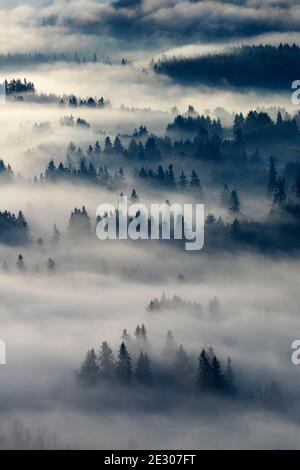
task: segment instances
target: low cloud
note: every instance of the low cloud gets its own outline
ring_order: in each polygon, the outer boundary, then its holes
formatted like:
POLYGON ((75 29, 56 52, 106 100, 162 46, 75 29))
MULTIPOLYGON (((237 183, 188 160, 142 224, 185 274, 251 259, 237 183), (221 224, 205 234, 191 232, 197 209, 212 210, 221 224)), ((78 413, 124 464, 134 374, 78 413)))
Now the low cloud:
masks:
POLYGON ((1 40, 6 48, 6 35, 13 36, 12 47, 18 46, 29 49, 49 48, 57 50, 61 48, 61 38, 64 37, 64 48, 71 48, 76 46, 79 36, 83 42, 82 47, 97 47, 97 38, 101 37, 105 44, 111 47, 117 45, 127 49, 140 47, 149 48, 149 39, 152 47, 186 44, 196 42, 224 42, 230 40, 254 38, 264 34, 284 34, 299 31, 300 23, 300 9, 296 2, 292 0, 285 2, 274 0, 268 0, 262 3, 255 0, 234 1, 208 0, 197 1, 187 0, 122 0, 113 3, 95 0, 59 1, 41 2, 38 6, 28 3, 14 4, 9 7, 4 4, 0 12, 2 23, 10 27, 4 27, 1 40), (17 33, 22 31, 22 41, 16 39, 17 33), (135 40, 139 40, 138 45, 135 40))

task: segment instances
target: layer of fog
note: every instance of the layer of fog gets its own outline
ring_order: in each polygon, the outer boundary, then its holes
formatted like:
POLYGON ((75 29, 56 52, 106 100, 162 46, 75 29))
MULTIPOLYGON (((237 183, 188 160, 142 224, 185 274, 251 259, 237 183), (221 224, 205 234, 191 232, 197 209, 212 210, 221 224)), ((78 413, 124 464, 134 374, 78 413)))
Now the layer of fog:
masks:
POLYGON ((141 447, 191 448, 196 447, 295 447, 298 443, 291 438, 298 425, 293 415, 297 408, 298 392, 298 369, 290 363, 291 343, 297 336, 299 304, 296 300, 299 282, 299 265, 297 261, 274 261, 248 256, 192 256, 166 247, 148 245, 150 249, 126 242, 106 244, 97 240, 94 245, 82 242, 68 246, 66 240, 60 250, 52 250, 46 246, 44 253, 32 248, 21 250, 28 270, 26 274, 16 273, 13 263, 20 250, 1 247, 1 259, 9 257, 10 273, 0 275, 1 314, 1 339, 7 343, 7 365, 0 368, 1 384, 0 399, 3 422, 7 423, 16 418, 21 418, 32 427, 43 426, 72 443, 77 442, 82 446, 111 448, 128 447, 131 439, 141 447), (229 412, 228 404, 224 404, 216 421, 213 412, 195 417, 188 403, 181 403, 180 410, 154 412, 155 404, 127 412, 120 404, 120 410, 104 406, 105 400, 99 399, 95 407, 95 396, 90 397, 88 390, 76 399, 73 371, 78 368, 87 350, 92 347, 99 348, 102 341, 108 340, 116 354, 124 327, 133 334, 136 324, 145 323, 151 347, 151 357, 159 360, 167 329, 171 329, 178 344, 182 344, 194 358, 203 347, 213 346, 223 363, 229 355, 232 359, 239 384, 263 384, 274 378, 280 384, 287 408, 286 414, 240 409, 229 412), (201 302, 203 309, 203 317, 173 312, 147 313, 144 306, 163 291, 170 297, 176 294, 186 299, 201 302), (43 264, 49 254, 57 260, 57 273, 48 275, 43 264), (220 303, 220 314, 213 318, 208 311, 208 303, 216 295, 220 303), (34 266, 36 262, 40 263, 41 273, 35 275, 34 266), (184 274, 185 282, 177 282, 176 273, 184 274), (103 259, 109 269, 103 274, 103 259))

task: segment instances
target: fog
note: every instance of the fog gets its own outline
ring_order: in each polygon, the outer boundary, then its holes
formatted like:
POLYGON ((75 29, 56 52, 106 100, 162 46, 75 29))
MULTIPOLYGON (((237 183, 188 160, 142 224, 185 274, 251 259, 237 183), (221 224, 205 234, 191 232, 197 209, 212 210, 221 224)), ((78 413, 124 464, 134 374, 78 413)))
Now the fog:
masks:
POLYGON ((33 81, 35 92, 24 90, 11 93, 0 109, 0 170, 0 340, 6 343, 7 365, 0 365, 0 448, 167 449, 299 449, 299 369, 291 361, 291 344, 298 336, 300 306, 299 295, 299 203, 294 181, 280 180, 290 173, 296 178, 300 159, 299 136, 284 135, 277 113, 280 108, 285 125, 299 111, 291 102, 290 92, 226 87, 182 85, 153 70, 153 62, 168 57, 189 57, 226 50, 232 46, 299 41, 299 8, 295 2, 220 1, 150 0, 134 1, 12 1, 1 2, 1 54, 22 54, 1 67, 0 82, 21 79, 20 88, 33 81), (182 240, 98 240, 96 236, 96 209, 102 202, 116 205, 121 192, 132 199, 133 188, 140 203, 205 203, 205 249, 193 252, 185 251, 182 240), (99 350, 107 340, 114 357, 112 379, 108 380, 99 369, 94 384, 82 379, 87 351, 94 349, 100 364, 99 350), (256 110, 265 111, 272 117, 271 130, 264 138, 263 128, 248 136, 246 126, 241 136, 233 126, 235 114, 256 110), (214 353, 221 363, 222 392, 197 386, 200 367, 199 354, 204 349, 212 368, 214 353), (131 357, 132 384, 123 383, 118 376, 122 341, 131 357), (148 355, 153 382, 138 383, 137 367, 141 350, 148 355), (166 129, 180 113, 190 124, 205 116, 194 133, 182 128, 173 133, 166 129), (182 344, 187 355, 188 372, 182 378, 175 365, 182 344), (74 208, 82 209, 87 230, 74 230, 74 208), (270 155, 276 164, 276 180, 269 195, 270 155), (231 357, 235 383, 229 394, 227 358, 231 357), (226 185, 231 204, 223 205, 219 194, 226 185), (146 329, 147 342, 142 344, 136 329, 138 325, 146 329), (167 353, 167 332, 173 333, 172 354, 167 353), (129 146, 135 139, 139 154, 130 157, 129 146), (46 53, 45 63, 37 63, 34 53, 46 53), (67 59, 49 58, 52 52, 66 54, 67 59), (116 137, 120 138, 122 150, 116 150, 116 137), (236 207, 232 208, 232 196, 236 190, 236 207), (91 106, 79 101, 94 98, 91 106), (75 107, 69 100, 72 95, 78 100, 75 107), (108 136, 113 150, 106 150, 108 136))
POLYGON ((228 256, 207 258, 204 253, 193 259, 184 252, 174 254, 173 249, 154 247, 149 251, 126 245, 108 245, 98 240, 93 247, 80 243, 56 251, 22 250, 28 271, 24 274, 16 273, 13 267, 17 250, 1 249, 1 258, 9 262, 12 271, 1 276, 1 336, 7 343, 7 366, 1 366, 1 406, 4 422, 8 426, 14 417, 20 419, 31 428, 46 427, 48 432, 53 432, 67 444, 93 448, 128 448, 132 445, 138 448, 233 448, 291 448, 298 443, 293 436, 298 427, 292 411, 297 407, 298 373, 290 362, 291 346, 298 324, 299 306, 295 301, 299 285, 298 263, 294 261, 268 261, 240 255, 234 259, 228 256), (123 402, 117 393, 101 396, 101 389, 94 392, 76 390, 73 375, 91 345, 98 349, 102 341, 108 339, 115 352, 118 348, 122 331, 126 327, 132 333, 139 322, 146 325, 151 346, 151 357, 159 361, 166 331, 172 329, 177 344, 183 344, 191 355, 196 357, 201 348, 213 345, 219 357, 232 357, 238 379, 243 386, 263 384, 272 379, 279 380, 287 403, 286 414, 224 403, 212 405, 211 413, 203 410, 196 418, 194 412, 202 403, 195 396, 188 405, 179 394, 180 411, 176 405, 164 406, 164 401, 153 392, 139 404, 139 396, 134 404, 132 396, 123 402), (203 317, 169 311, 150 314, 144 310, 151 299, 162 294, 162 289, 169 298, 175 294, 200 303, 203 307, 203 317), (57 271, 54 276, 43 272, 43 264, 50 253, 57 262, 57 271), (218 297, 221 306, 218 318, 211 318, 208 311, 208 303, 214 296, 218 297), (173 279, 179 272, 184 274, 186 281, 182 284, 173 279), (132 277, 128 278, 121 269, 125 266, 132 270, 132 277), (34 265, 38 261, 42 273, 35 274, 34 265), (104 259, 109 273, 101 274, 104 259))

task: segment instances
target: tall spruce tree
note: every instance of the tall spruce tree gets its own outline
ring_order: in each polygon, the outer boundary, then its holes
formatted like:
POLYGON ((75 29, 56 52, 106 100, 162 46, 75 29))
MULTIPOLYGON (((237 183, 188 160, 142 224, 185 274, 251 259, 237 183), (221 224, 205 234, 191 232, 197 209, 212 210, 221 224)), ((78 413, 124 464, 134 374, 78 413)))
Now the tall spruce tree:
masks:
POLYGON ((205 349, 203 349, 200 354, 199 356, 197 373, 196 382, 196 388, 201 391, 208 392, 206 391, 211 391, 212 387, 212 368, 207 353, 205 349))
POLYGON ((131 385, 132 381, 132 363, 131 358, 123 341, 122 343, 119 350, 117 365, 116 369, 117 377, 120 383, 124 385, 131 385))
POLYGON ((274 192, 276 188, 277 184, 277 172, 275 162, 273 157, 272 156, 270 157, 269 168, 268 180, 267 189, 267 196, 271 199, 273 198, 274 192))
POLYGON ((240 202, 236 190, 234 190, 231 192, 230 199, 230 206, 229 208, 230 212, 235 214, 240 212, 240 202))
POLYGON ((147 354, 142 352, 141 352, 138 359, 135 374, 135 378, 137 382, 143 385, 151 385, 153 381, 153 378, 151 369, 150 360, 147 354))
POLYGON ((188 385, 191 382, 194 370, 193 366, 189 357, 182 345, 180 345, 176 352, 174 364, 174 370, 175 378, 180 381, 184 383, 184 385, 188 385))
POLYGON ((176 352, 177 347, 176 343, 174 339, 173 333, 169 330, 167 333, 165 347, 164 345, 163 352, 163 353, 167 360, 174 360, 174 359, 176 352))
POLYGON ((112 350, 109 346, 107 342, 106 341, 102 343, 98 356, 98 360, 100 377, 105 379, 106 380, 112 380, 115 376, 115 361, 112 350))
POLYGON ((292 193, 295 198, 299 204, 300 198, 300 172, 298 172, 295 178, 292 189, 292 193))
POLYGON ((211 372, 212 386, 215 392, 219 393, 223 393, 225 389, 225 377, 223 373, 222 373, 220 361, 218 360, 216 356, 214 356, 211 365, 211 372))
POLYGON ((232 396, 235 396, 237 392, 237 389, 235 381, 235 375, 232 366, 232 362, 230 357, 228 357, 227 362, 225 373, 225 380, 227 393, 232 396))
POLYGON ((283 208, 285 204, 287 199, 286 190, 286 186, 285 181, 283 178, 279 177, 275 188, 274 194, 273 205, 279 207, 283 208))
POLYGON ((185 190, 186 189, 188 185, 188 181, 185 174, 182 169, 179 178, 179 187, 183 190, 185 190))
POLYGON ((98 380, 99 374, 99 369, 97 361, 97 357, 93 348, 87 352, 86 357, 84 361, 81 366, 80 370, 77 376, 77 379, 80 384, 87 386, 92 386, 96 384, 98 380))

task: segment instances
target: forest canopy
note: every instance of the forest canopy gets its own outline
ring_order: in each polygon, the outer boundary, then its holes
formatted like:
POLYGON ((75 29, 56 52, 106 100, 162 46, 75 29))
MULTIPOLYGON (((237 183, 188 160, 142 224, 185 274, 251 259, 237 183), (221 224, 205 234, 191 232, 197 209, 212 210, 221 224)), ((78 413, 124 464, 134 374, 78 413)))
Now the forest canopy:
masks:
POLYGON ((164 74, 170 76, 173 80, 189 84, 201 84, 209 86, 213 85, 224 88, 233 87, 245 87, 275 90, 290 90, 291 84, 296 78, 300 76, 300 48, 296 45, 280 44, 278 47, 269 45, 263 45, 243 46, 226 49, 219 53, 215 54, 209 54, 196 57, 182 57, 164 58, 154 63, 153 68, 156 73, 164 74))

